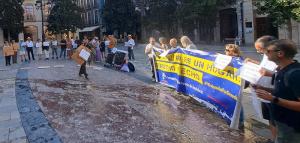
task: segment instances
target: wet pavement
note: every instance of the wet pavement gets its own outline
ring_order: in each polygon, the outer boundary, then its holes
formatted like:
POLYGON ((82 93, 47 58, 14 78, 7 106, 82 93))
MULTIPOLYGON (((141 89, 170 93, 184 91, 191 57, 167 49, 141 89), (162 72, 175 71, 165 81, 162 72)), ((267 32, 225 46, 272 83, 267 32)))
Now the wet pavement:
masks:
POLYGON ((88 142, 92 143, 97 142, 118 142, 122 143, 135 142, 189 143, 229 143, 252 142, 262 142, 266 140, 257 136, 248 131, 243 132, 229 129, 228 125, 220 118, 191 99, 175 95, 176 93, 169 89, 162 90, 151 86, 118 84, 108 85, 98 85, 94 83, 71 80, 51 81, 39 79, 35 79, 30 81, 34 96, 37 100, 43 111, 52 125, 64 142, 88 142))

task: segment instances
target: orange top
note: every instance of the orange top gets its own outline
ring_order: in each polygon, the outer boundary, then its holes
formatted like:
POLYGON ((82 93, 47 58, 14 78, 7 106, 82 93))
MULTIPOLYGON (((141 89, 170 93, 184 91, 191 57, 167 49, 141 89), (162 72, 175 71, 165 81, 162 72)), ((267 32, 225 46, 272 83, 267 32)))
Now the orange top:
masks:
POLYGON ((116 47, 117 41, 115 38, 109 38, 110 41, 108 46, 109 48, 113 48, 116 47))
POLYGON ((14 55, 14 51, 12 46, 4 46, 3 49, 3 55, 6 56, 10 56, 14 55))
POLYGON ((19 44, 17 43, 15 43, 12 45, 14 52, 17 52, 19 49, 19 44))

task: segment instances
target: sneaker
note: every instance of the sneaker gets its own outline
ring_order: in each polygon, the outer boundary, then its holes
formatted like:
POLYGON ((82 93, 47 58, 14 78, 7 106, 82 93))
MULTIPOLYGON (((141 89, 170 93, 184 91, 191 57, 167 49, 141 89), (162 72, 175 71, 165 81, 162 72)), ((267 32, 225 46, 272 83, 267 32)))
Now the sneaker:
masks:
POLYGON ((88 76, 86 74, 85 79, 89 80, 88 76))

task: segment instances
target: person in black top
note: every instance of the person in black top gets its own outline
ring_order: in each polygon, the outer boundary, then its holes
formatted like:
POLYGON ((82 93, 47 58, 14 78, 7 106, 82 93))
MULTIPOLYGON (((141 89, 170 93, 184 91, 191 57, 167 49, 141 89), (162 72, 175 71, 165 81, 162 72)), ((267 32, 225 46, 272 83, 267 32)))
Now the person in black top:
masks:
POLYGON ((289 40, 278 40, 276 41, 270 42, 267 48, 267 53, 268 59, 274 62, 279 65, 279 69, 275 76, 274 85, 274 89, 271 91, 261 87, 256 87, 256 92, 259 97, 266 100, 271 101, 272 112, 274 117, 275 123, 277 130, 276 143, 300 143, 300 65, 297 61, 293 60, 294 56, 297 54, 297 49, 296 44, 289 40))
POLYGON ((62 55, 65 60, 66 56, 66 46, 67 42, 66 42, 65 38, 63 38, 60 43, 61 47, 60 58, 62 58, 62 55))

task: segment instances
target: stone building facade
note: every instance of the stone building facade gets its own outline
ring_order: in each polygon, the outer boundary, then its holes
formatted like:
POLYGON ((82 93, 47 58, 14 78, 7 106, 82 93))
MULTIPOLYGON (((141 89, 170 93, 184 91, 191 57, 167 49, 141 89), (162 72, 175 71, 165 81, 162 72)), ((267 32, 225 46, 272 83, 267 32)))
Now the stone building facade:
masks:
POLYGON ((105 0, 78 0, 77 3, 77 5, 84 9, 84 11, 81 15, 82 18, 84 22, 85 27, 82 29, 78 29, 77 32, 81 40, 84 36, 92 37, 95 36, 102 36, 103 32, 105 32, 105 28, 103 23, 103 19, 102 17, 105 0))

